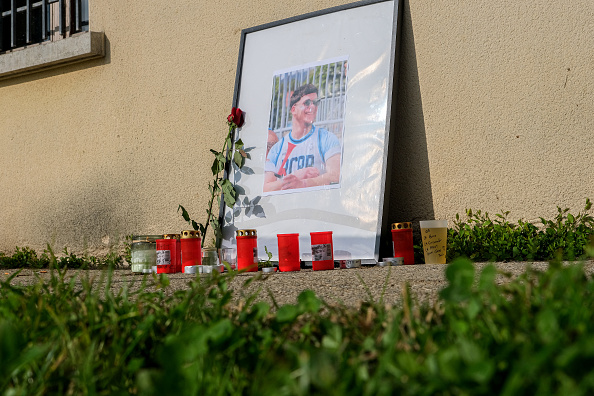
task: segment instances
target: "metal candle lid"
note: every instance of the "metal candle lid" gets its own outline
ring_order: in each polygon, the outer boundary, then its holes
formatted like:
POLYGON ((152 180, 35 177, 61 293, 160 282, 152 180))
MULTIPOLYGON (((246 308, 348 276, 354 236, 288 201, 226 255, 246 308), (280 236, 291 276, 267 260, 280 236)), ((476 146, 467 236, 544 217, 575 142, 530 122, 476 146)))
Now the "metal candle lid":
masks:
POLYGON ((148 242, 155 243, 157 239, 161 239, 164 235, 133 235, 132 238, 133 243, 142 242, 148 242))
POLYGON ((246 236, 257 236, 257 231, 254 229, 247 229, 243 230, 237 230, 236 233, 238 237, 241 236, 241 237, 246 236))
POLYGON ((164 234, 163 237, 163 239, 178 239, 180 238, 180 234, 164 234))
POLYGON ((198 231, 192 230, 183 230, 181 234, 181 239, 199 238, 199 236, 198 231))
POLYGON ((399 223, 392 223, 391 228, 393 230, 407 229, 411 229, 412 227, 412 223, 410 222, 401 222, 399 223))

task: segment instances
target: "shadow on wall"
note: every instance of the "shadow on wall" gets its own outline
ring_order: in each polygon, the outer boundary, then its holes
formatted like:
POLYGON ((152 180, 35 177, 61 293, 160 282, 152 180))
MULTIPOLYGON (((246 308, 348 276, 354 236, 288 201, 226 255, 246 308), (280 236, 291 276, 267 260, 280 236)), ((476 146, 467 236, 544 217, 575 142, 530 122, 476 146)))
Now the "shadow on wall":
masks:
POLYGON ((0 80, 0 88, 34 81, 46 78, 65 74, 100 66, 106 65, 111 63, 111 48, 110 41, 106 35, 105 37, 105 56, 101 58, 86 60, 75 63, 61 65, 24 75, 0 80))
POLYGON ((398 81, 398 88, 394 118, 394 149, 392 153, 392 165, 388 172, 391 176, 389 203, 387 216, 389 224, 396 222, 413 222, 413 227, 418 230, 418 220, 434 219, 434 211, 423 109, 420 88, 416 57, 415 44, 411 17, 409 0, 403 1, 401 40, 398 81))
POLYGON ((111 249, 117 249, 120 242, 124 240, 126 235, 122 233, 122 219, 119 206, 121 196, 115 187, 108 182, 97 179, 81 184, 71 181, 61 187, 57 188, 42 200, 43 204, 38 207, 39 211, 35 220, 37 233, 34 245, 50 243, 55 254, 61 254, 64 247, 77 254, 87 253, 98 256, 107 254, 111 249))

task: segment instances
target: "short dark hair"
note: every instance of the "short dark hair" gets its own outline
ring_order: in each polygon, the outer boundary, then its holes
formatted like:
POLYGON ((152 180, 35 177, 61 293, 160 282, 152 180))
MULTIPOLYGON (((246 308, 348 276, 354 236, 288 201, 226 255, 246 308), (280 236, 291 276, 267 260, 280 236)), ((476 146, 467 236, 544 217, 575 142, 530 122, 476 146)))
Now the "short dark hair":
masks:
POLYGON ((318 95, 318 88, 313 84, 308 83, 301 86, 295 89, 291 96, 290 104, 290 108, 292 108, 303 96, 314 93, 318 95))

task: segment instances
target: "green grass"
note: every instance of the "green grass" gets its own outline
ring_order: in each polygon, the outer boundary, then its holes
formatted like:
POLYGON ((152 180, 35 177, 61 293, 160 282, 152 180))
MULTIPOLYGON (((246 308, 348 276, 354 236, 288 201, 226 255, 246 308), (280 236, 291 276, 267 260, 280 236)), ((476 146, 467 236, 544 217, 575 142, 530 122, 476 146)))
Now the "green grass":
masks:
POLYGON ((594 387, 594 281, 584 273, 582 264, 564 266, 554 261, 546 272, 529 271, 501 286, 496 283, 497 269, 489 265, 477 275, 471 262, 460 258, 446 268, 448 284, 435 305, 416 304, 408 288, 404 289, 402 307, 391 307, 380 301, 367 301, 358 309, 326 304, 310 291, 301 292, 297 303, 273 308, 265 302, 256 302, 256 294, 249 295, 238 305, 228 284, 234 273, 193 279, 186 288, 167 296, 168 277, 146 277, 144 286, 134 293, 125 288, 115 294, 110 290, 111 270, 105 271, 103 281, 94 283, 82 272, 82 288, 75 287, 75 282, 66 278, 66 270, 51 270, 50 280, 25 287, 10 286, 10 279, 0 283, 0 393, 9 395, 76 394, 202 395, 207 394, 299 395, 320 394, 409 395, 500 394, 592 394, 594 387))
POLYGON ((381 301, 367 301, 357 309, 339 305, 327 305, 309 290, 301 293, 296 304, 273 306, 257 300, 257 293, 241 297, 229 285, 235 273, 192 279, 185 290, 167 293, 168 276, 145 276, 140 289, 124 287, 116 293, 111 290, 112 270, 122 265, 122 258, 114 254, 102 259, 75 255, 65 250, 63 257, 57 259, 49 248, 40 256, 26 247, 9 256, 0 253, 0 268, 50 268, 50 279, 30 286, 11 286, 16 273, 0 284, 0 393, 4 395, 79 394, 105 395, 134 394, 142 395, 265 394, 307 395, 312 394, 416 395, 515 394, 587 395, 594 393, 594 281, 584 273, 583 264, 561 265, 561 260, 593 256, 591 204, 588 199, 584 212, 574 216, 559 207, 555 220, 541 219, 542 229, 525 222, 509 223, 506 212, 491 219, 487 213, 467 211, 468 220, 460 220, 448 231, 449 257, 466 256, 478 261, 552 259, 548 271, 540 272, 530 269, 514 280, 489 265, 477 275, 471 260, 457 258, 446 268, 447 283, 435 305, 417 304, 408 288, 404 288, 401 307, 387 306, 381 301), (107 268, 101 280, 88 279, 88 271, 81 271, 82 286, 66 276, 66 270, 92 268, 107 268), (508 279, 502 286, 495 281, 498 275, 508 279))

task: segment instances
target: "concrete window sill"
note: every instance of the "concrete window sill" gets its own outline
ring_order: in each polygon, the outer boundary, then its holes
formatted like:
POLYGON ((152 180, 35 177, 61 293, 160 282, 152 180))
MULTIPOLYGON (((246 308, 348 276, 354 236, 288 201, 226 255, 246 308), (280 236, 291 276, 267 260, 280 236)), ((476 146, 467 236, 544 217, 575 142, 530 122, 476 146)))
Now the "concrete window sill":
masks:
POLYGON ((51 42, 46 42, 19 49, 0 55, 0 80, 20 76, 86 60, 105 56, 105 38, 103 32, 83 32, 62 40, 51 42))

